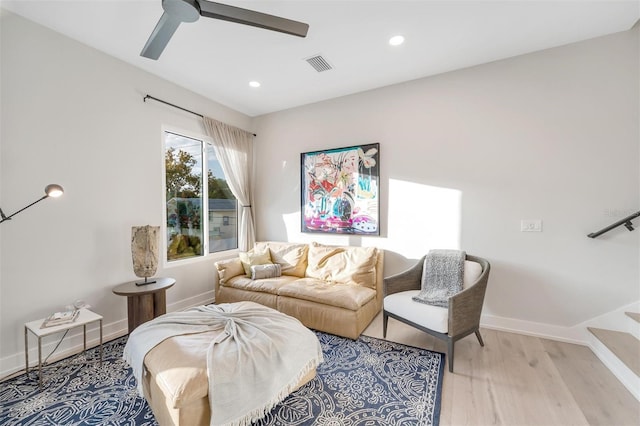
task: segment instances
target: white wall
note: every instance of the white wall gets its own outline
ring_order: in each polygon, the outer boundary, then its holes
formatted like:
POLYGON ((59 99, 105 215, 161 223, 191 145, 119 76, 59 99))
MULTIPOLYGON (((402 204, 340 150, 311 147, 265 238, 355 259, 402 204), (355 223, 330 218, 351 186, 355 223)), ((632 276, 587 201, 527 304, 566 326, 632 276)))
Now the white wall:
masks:
POLYGON ((398 272, 433 247, 457 247, 491 260, 492 270, 485 307, 486 321, 495 325, 544 323, 548 330, 564 329, 638 299, 640 231, 630 233, 622 227, 593 241, 585 236, 640 208, 639 155, 639 46, 637 29, 627 32, 280 112, 257 118, 257 231, 259 239, 338 242, 377 246, 387 249, 385 276, 398 272), (304 151, 380 142, 382 237, 353 238, 299 233, 299 154, 304 151), (520 233, 520 219, 543 219, 543 233, 520 233))
MULTIPOLYGON (((201 134, 205 133, 198 118, 153 101, 143 102, 143 96, 148 93, 242 128, 250 129, 250 118, 206 99, 12 14, 3 12, 1 16, 1 72, 0 207, 9 214, 40 197, 46 184, 59 183, 67 190, 62 198, 45 200, 0 226, 0 375, 23 365, 23 324, 58 310, 77 299, 85 300, 104 316, 107 334, 126 331, 126 298, 111 293, 113 286, 134 279, 130 250, 130 230, 132 225, 161 224, 163 208, 161 126, 167 125, 201 134)), ((213 297, 214 263, 210 260, 179 267, 159 268, 158 275, 175 277, 178 283, 166 292, 169 308, 213 297)))

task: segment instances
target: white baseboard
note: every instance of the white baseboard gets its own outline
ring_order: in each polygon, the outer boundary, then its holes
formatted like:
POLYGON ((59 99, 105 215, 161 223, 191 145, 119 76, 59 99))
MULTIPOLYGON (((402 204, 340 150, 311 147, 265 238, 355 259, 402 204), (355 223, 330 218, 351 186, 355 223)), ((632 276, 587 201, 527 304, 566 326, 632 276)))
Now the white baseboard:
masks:
POLYGON ((548 324, 495 316, 487 315, 481 316, 481 327, 537 337, 553 340, 582 345, 588 345, 588 338, 586 328, 581 328, 577 326, 567 327, 548 324))
MULTIPOLYGON (((48 360, 49 364, 56 361, 81 352, 83 348, 83 334, 81 326, 69 331, 58 349, 48 360)), ((214 291, 209 291, 167 305, 167 312, 183 310, 195 306, 212 303, 214 299, 214 291)), ((1 359, 0 363, 3 367, 0 375, 0 379, 25 370, 25 355, 24 350, 1 359)), ((103 325, 103 343, 128 334, 128 322, 126 317, 103 325)), ((29 368, 37 367, 38 362, 37 339, 29 333, 29 368)), ((91 324, 87 328, 87 349, 99 345, 99 327, 91 324)), ((52 336, 51 341, 42 343, 42 361, 54 350, 62 334, 52 336)))
POLYGON ((638 312, 638 301, 632 304, 627 305, 610 312, 571 327, 566 327, 487 315, 483 315, 481 319, 481 327, 537 337, 564 342, 583 345, 589 347, 592 351, 614 375, 630 392, 634 397, 640 401, 640 379, 603 344, 594 336, 588 332, 587 327, 595 327, 621 331, 628 331, 628 323, 633 321, 624 315, 625 310, 638 312))
POLYGON ((564 342, 590 346, 591 339, 590 338, 591 334, 587 331, 587 327, 594 327, 620 331, 630 332, 630 325, 634 327, 633 321, 623 313, 629 311, 640 312, 640 300, 624 306, 573 326, 561 326, 502 317, 487 315, 481 316, 481 326, 486 328, 550 339, 564 342))
MULTIPOLYGON (((640 399, 640 381, 629 376, 624 370, 625 366, 613 356, 608 354, 608 350, 600 343, 591 339, 586 326, 596 326, 604 320, 595 319, 571 327, 567 327, 488 315, 483 315, 481 319, 481 327, 492 329, 588 346, 639 401, 640 399)), ((82 350, 82 332, 80 328, 72 330, 72 335, 66 337, 61 348, 50 358, 50 362, 78 353, 82 350)), ((172 303, 167 306, 167 312, 179 311, 191 307, 214 302, 214 292, 210 291, 172 303)), ((0 377, 5 377, 25 369, 24 350, 0 360, 0 365, 5 366, 0 373, 0 377)), ((106 342, 127 334, 127 319, 125 318, 103 325, 103 341, 106 342)), ((99 342, 99 335, 97 327, 87 329, 87 347, 97 346, 99 342)), ((31 344, 29 353, 30 367, 37 364, 37 344, 31 344)), ((57 340, 42 346, 43 358, 56 346, 57 340)), ((615 312, 624 311, 620 309, 615 312)))
POLYGON ((167 305, 167 311, 170 312, 178 311, 186 309, 190 307, 213 303, 214 301, 214 290, 197 295, 178 301, 172 303, 167 305))

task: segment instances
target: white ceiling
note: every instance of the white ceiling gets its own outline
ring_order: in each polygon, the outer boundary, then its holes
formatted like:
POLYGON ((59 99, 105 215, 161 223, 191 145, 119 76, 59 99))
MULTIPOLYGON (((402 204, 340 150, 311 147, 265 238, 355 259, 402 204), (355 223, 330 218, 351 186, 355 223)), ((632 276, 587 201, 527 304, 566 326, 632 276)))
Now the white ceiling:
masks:
POLYGON ((342 0, 254 1, 223 0, 227 4, 251 9, 309 23, 311 29, 305 39, 237 24, 206 18, 179 27, 158 62, 138 56, 162 12, 161 0, 0 0, 2 7, 250 116, 254 116, 540 50, 630 29, 640 17, 640 0, 568 0, 503 0, 391 1, 342 0), (304 59, 321 53, 335 69, 318 74, 304 59), (388 39, 395 34, 403 34, 407 41, 399 47, 388 46, 388 39), (247 84, 253 79, 262 83, 261 88, 253 89, 247 84))

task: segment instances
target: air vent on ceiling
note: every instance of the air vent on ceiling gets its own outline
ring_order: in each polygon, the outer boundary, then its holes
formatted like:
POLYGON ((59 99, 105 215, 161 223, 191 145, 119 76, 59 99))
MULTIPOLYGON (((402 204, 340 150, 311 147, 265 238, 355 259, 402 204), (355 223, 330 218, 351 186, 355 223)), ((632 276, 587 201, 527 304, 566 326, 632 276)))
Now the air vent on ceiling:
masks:
POLYGON ((321 72, 325 71, 330 70, 333 68, 321 55, 316 55, 305 59, 317 72, 321 72))

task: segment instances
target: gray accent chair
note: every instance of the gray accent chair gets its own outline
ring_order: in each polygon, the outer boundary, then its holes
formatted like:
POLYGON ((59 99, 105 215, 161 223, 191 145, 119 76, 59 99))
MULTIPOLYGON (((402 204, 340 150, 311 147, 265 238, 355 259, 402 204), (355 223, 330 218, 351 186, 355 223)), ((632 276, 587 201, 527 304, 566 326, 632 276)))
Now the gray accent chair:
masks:
MULTIPOLYGON (((383 337, 386 337, 389 316, 447 342, 447 355, 449 362, 449 371, 453 373, 454 357, 454 343, 470 334, 475 333, 480 345, 485 346, 479 330, 480 320, 490 269, 490 263, 485 259, 467 254, 465 260, 478 263, 481 267, 481 272, 477 278, 460 292, 449 299, 448 308, 441 308, 412 301, 406 302, 417 304, 411 306, 413 321, 406 318, 396 308, 394 312, 388 312, 385 305, 383 309, 383 337), (420 315, 422 307, 426 316, 435 310, 447 310, 438 312, 441 315, 447 315, 446 322, 441 328, 447 332, 433 330, 417 323, 429 321, 415 320, 417 311, 420 315)), ((403 292, 417 291, 421 289, 423 267, 426 255, 413 267, 406 271, 384 279, 384 293, 385 299, 392 294, 403 292)), ((412 293, 406 293, 408 301, 412 293)))

